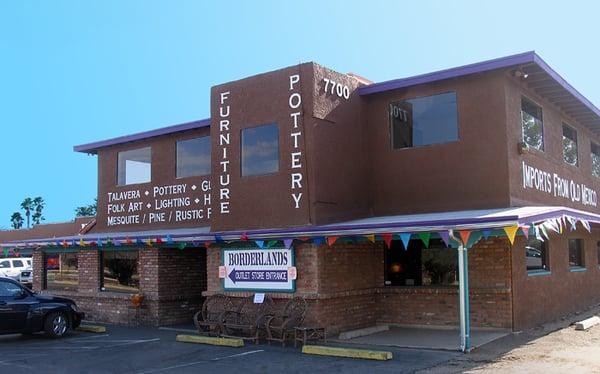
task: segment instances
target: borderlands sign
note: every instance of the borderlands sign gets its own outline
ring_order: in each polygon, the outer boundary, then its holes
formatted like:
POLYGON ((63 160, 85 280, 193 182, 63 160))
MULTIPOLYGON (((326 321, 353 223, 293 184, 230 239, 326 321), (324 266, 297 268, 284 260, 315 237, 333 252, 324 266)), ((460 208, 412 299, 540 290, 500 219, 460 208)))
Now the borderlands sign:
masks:
POLYGON ((564 178, 556 173, 551 173, 528 165, 522 162, 523 180, 523 189, 534 189, 558 198, 563 198, 575 203, 579 203, 585 206, 597 207, 597 192, 591 188, 582 183, 577 183, 573 180, 564 178))
POLYGON ((219 269, 219 275, 223 280, 224 289, 227 291, 260 291, 283 292, 295 292, 296 269, 294 265, 294 256, 293 249, 270 249, 246 248, 244 249, 223 249, 222 256, 223 264, 219 269))

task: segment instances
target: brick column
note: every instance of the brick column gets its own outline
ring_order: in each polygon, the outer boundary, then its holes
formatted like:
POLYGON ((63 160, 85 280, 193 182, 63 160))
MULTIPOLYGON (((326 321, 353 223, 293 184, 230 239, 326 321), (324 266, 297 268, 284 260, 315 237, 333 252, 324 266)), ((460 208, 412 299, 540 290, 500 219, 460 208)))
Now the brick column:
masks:
POLYGON ((138 266, 140 279, 140 293, 146 298, 157 299, 159 294, 158 274, 159 272, 159 248, 139 248, 139 262, 138 266))
POLYGON ((79 293, 95 293, 99 291, 100 287, 100 265, 99 252, 95 249, 85 249, 77 252, 78 261, 79 281, 79 285, 78 289, 79 293))
POLYGON ((34 291, 38 292, 42 290, 44 285, 45 274, 44 259, 44 253, 38 249, 33 252, 32 262, 33 276, 33 284, 32 286, 34 291))

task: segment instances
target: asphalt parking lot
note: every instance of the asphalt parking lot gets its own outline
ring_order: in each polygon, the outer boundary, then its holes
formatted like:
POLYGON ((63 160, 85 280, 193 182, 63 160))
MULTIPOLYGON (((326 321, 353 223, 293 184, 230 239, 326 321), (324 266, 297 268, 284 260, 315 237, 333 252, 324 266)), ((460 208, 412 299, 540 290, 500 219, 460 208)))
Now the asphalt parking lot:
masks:
POLYGON ((130 328, 118 326, 107 326, 107 332, 99 334, 75 332, 60 340, 52 340, 40 335, 12 335, 0 336, 0 373, 22 373, 189 373, 193 372, 228 373, 238 372, 251 373, 281 372, 292 373, 409 373, 439 365, 458 357, 460 353, 452 352, 404 349, 385 349, 393 352, 395 359, 388 361, 374 361, 306 355, 292 347, 247 344, 242 348, 233 348, 175 342, 178 332, 148 328, 130 328))

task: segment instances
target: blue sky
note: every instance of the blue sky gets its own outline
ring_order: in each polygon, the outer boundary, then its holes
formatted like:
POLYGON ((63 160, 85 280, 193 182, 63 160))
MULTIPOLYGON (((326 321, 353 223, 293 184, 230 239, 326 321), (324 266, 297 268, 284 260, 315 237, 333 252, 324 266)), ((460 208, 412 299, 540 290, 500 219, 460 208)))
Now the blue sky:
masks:
POLYGON ((0 228, 9 228, 11 213, 17 210, 24 197, 42 196, 47 201, 46 222, 71 220, 76 206, 91 203, 97 193, 97 157, 72 152, 74 145, 208 117, 210 86, 246 76, 312 60, 341 72, 354 72, 376 81, 399 78, 535 49, 559 73, 596 105, 600 107, 600 50, 598 46, 600 3, 571 1, 331 1, 6 1, 0 2, 0 111, 1 147, 0 228))

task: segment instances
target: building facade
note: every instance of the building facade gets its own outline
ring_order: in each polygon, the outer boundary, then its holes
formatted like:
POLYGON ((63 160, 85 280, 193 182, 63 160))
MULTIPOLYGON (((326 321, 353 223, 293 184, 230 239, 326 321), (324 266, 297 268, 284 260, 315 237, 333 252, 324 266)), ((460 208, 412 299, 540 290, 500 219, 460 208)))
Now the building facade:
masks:
POLYGON ((599 302, 600 292, 592 286, 600 280, 600 208, 596 199, 600 186, 600 111, 573 88, 533 52, 521 54, 424 75, 375 84, 353 74, 341 74, 314 63, 306 63, 211 87, 211 118, 75 147, 76 151, 98 156, 98 210, 94 225, 83 234, 4 240, 2 246, 34 247, 34 289, 72 296, 92 319, 122 323, 164 325, 189 321, 206 297, 220 292, 239 298, 266 292, 279 303, 298 295, 310 301, 306 324, 325 326, 332 333, 380 324, 421 325, 458 325, 462 303, 460 274, 466 274, 469 322, 473 325, 521 330, 599 302), (461 269, 458 248, 467 248, 469 261, 461 269), (142 307, 132 306, 131 295, 143 295, 142 307))

